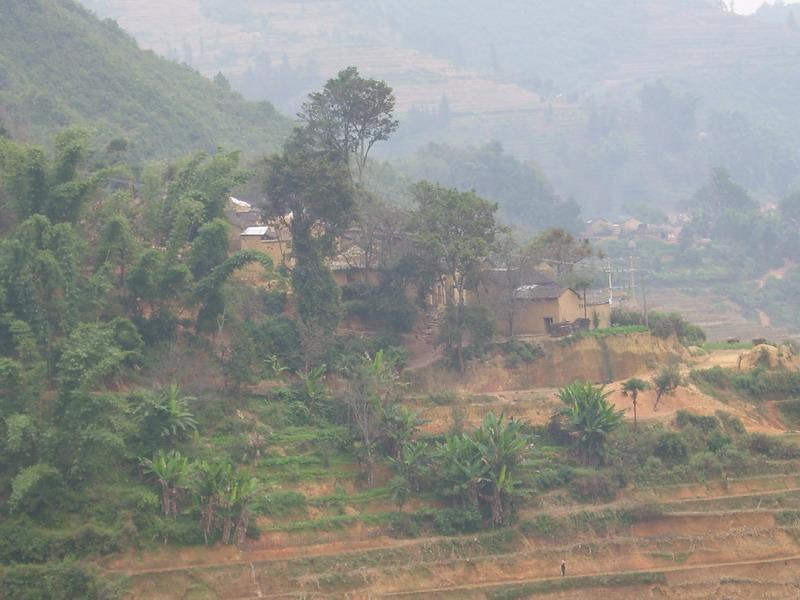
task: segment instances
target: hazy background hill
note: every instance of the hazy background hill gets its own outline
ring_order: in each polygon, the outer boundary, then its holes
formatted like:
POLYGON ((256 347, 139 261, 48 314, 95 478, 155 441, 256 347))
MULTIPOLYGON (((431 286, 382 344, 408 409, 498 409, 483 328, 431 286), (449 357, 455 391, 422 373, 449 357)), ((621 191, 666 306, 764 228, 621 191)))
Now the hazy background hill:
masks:
POLYGON ((57 129, 78 125, 88 128, 99 142, 126 139, 130 156, 142 159, 174 157, 195 150, 214 150, 218 145, 257 152, 277 148, 289 128, 289 121, 268 103, 245 102, 239 94, 231 92, 222 81, 216 84, 192 70, 137 47, 136 42, 115 23, 108 20, 102 22, 71 0, 0 0, 0 118, 17 138, 42 143, 57 129))
POLYGON ((703 0, 499 0, 490 4, 479 0, 305 0, 176 0, 166 3, 154 0, 83 0, 102 15, 115 18, 147 48, 192 65, 210 77, 221 71, 249 98, 271 100, 288 112, 293 112, 305 94, 344 66, 355 64, 366 74, 386 79, 395 88, 405 127, 385 151, 387 155, 408 156, 430 141, 462 146, 498 141, 516 158, 535 161, 563 197, 575 196, 587 216, 618 213, 631 202, 670 206, 688 197, 715 166, 726 166, 763 201, 779 198, 798 185, 800 123, 793 113, 800 100, 800 36, 791 18, 791 7, 766 7, 751 17, 729 13, 720 2, 703 0))

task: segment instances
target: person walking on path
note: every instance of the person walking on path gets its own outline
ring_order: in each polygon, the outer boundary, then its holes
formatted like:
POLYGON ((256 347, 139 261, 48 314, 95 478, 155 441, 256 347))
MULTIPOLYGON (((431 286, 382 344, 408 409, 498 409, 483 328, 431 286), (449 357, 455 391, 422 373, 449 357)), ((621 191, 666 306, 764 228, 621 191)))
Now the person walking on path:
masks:
POLYGON ((566 564, 565 560, 562 560, 560 565, 561 575, 563 577, 565 576, 566 572, 566 564))

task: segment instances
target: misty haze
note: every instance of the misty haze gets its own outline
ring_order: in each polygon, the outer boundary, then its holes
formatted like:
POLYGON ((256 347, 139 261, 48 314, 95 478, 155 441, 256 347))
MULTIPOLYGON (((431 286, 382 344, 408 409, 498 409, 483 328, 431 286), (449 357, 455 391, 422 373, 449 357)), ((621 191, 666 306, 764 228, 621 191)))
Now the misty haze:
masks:
POLYGON ((800 1, 735 0, 0 0, 0 597, 11 600, 324 599, 731 598, 800 598, 800 139, 800 1))

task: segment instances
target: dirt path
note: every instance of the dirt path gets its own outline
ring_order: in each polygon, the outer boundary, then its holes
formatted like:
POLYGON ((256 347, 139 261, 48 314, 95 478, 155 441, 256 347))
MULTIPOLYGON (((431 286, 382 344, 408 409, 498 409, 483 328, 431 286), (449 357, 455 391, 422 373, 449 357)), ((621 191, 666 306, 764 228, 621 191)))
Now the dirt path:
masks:
MULTIPOLYGON (((406 540, 398 540, 391 538, 382 538, 380 543, 338 542, 334 544, 325 544, 321 547, 298 546, 293 548, 282 548, 278 550, 272 550, 238 551, 239 557, 227 560, 215 560, 204 562, 196 562, 180 565, 138 568, 134 567, 115 567, 101 566, 106 573, 131 576, 210 569, 222 567, 245 566, 254 563, 263 563, 278 562, 302 558, 311 558, 352 555, 371 550, 380 550, 410 547, 424 543, 432 543, 449 538, 433 537, 420 539, 406 540)), ((212 552, 215 548, 203 549, 212 552)))
MULTIPOLYGON (((169 551, 166 556, 150 556, 150 562, 157 562, 163 566, 113 566, 125 560, 132 560, 136 557, 112 557, 100 563, 101 568, 108 573, 132 576, 185 571, 286 561, 301 558, 355 555, 365 551, 407 548, 445 541, 452 541, 453 537, 440 536, 410 539, 399 539, 383 537, 365 542, 347 541, 322 544, 315 546, 301 546, 273 549, 262 548, 239 551, 229 546, 223 547, 201 548, 202 554, 214 556, 215 550, 230 551, 229 559, 194 562, 184 553, 182 565, 163 565, 166 560, 175 560, 174 551, 169 551)), ((678 485, 659 488, 645 488, 631 489, 625 498, 604 504, 592 505, 579 504, 563 507, 521 509, 519 515, 524 518, 528 513, 538 516, 544 514, 556 516, 634 506, 646 501, 667 506, 677 504, 704 501, 711 502, 739 498, 763 496, 800 492, 800 487, 790 487, 760 490, 750 489, 738 493, 721 495, 708 488, 705 495, 682 496, 687 492, 691 493, 692 485, 678 485)), ((797 477, 793 475, 767 475, 727 481, 721 480, 715 483, 730 485, 753 486, 765 481, 785 479, 797 481, 797 477)), ((708 512, 708 514, 737 512, 732 509, 708 512)), ((677 512, 665 514, 673 516, 682 514, 677 512)))
MULTIPOLYGON (((599 572, 588 575, 559 577, 513 579, 499 582, 467 584, 459 586, 452 586, 415 590, 380 593, 373 594, 372 598, 383 598, 433 594, 463 592, 479 590, 489 590, 512 586, 535 584, 552 583, 565 580, 570 581, 592 580, 605 577, 618 577, 640 573, 666 574, 671 573, 686 573, 703 570, 718 569, 728 569, 746 566, 756 566, 781 563, 800 562, 800 554, 759 560, 712 563, 699 565, 668 567, 656 569, 643 569, 599 572)), ((602 587, 602 583, 598 582, 597 586, 587 586, 584 590, 593 587, 602 587)))

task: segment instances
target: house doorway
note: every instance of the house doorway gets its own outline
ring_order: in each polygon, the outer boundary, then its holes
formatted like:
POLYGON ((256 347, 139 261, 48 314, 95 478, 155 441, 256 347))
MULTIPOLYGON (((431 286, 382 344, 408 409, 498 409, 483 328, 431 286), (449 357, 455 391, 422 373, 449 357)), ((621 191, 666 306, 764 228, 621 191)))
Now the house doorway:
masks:
POLYGON ((554 323, 554 319, 550 317, 546 317, 544 318, 545 330, 548 334, 553 332, 552 331, 554 323))

